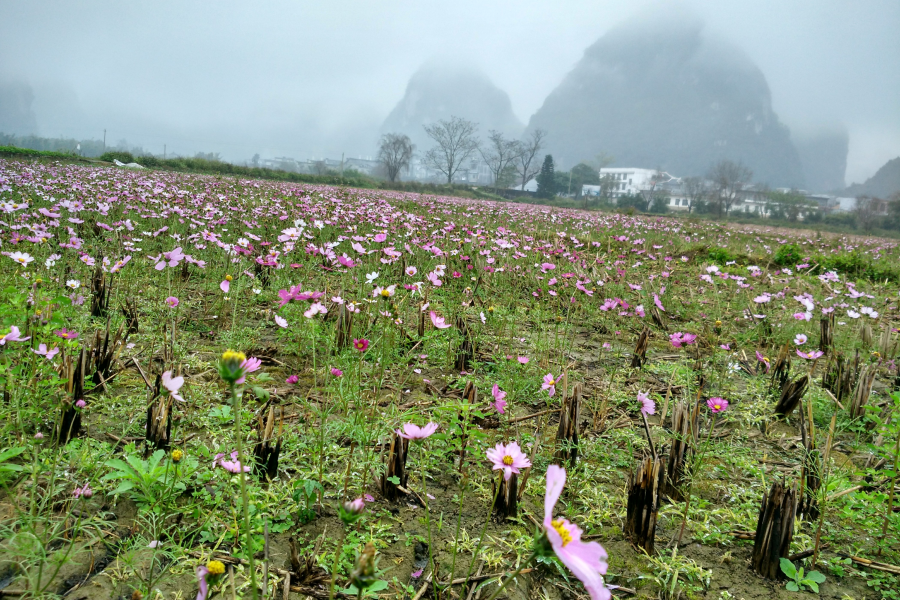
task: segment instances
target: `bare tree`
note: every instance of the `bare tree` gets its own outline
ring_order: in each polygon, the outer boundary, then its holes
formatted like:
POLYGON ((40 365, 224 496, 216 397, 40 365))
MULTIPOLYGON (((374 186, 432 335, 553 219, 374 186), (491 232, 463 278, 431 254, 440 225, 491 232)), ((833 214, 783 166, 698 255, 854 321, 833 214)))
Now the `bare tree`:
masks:
POLYGON ((382 135, 379 149, 378 158, 384 169, 389 181, 394 182, 398 180, 402 169, 408 167, 415 147, 407 135, 401 134, 390 133, 382 135))
POLYGON ((535 129, 527 140, 520 142, 520 152, 514 161, 521 183, 521 189, 524 190, 525 185, 540 172, 540 163, 536 163, 534 159, 543 147, 543 141, 546 136, 546 132, 540 129, 535 129))
POLYGON ((750 182, 752 178, 752 171, 740 163, 735 163, 729 160, 721 160, 712 167, 708 176, 715 186, 713 200, 721 217, 723 210, 726 218, 734 203, 738 200, 740 194, 750 182))
POLYGON ((523 151, 522 144, 516 140, 508 139, 504 137, 502 133, 495 130, 490 130, 486 144, 479 144, 478 149, 484 161, 487 165, 492 174, 493 178, 494 188, 498 187, 501 176, 509 165, 518 158, 523 151))
POLYGON ((455 175, 462 165, 477 149, 478 145, 475 136, 477 125, 470 121, 454 116, 449 121, 441 120, 436 124, 424 126, 427 135, 435 141, 437 145, 428 150, 424 157, 426 164, 445 175, 447 179, 447 184, 451 184, 455 175))
POLYGON ((325 175, 329 170, 325 161, 320 160, 313 163, 312 167, 314 174, 319 175, 325 175))
POLYGON ((858 225, 866 232, 870 232, 876 224, 878 199, 867 196, 860 196, 856 198, 854 212, 856 216, 858 225))
POLYGON ((703 199, 706 193, 706 187, 702 178, 694 176, 690 177, 686 177, 683 181, 683 189, 688 205, 688 212, 691 213, 703 199))
POLYGON ((612 190, 614 190, 617 184, 614 175, 610 174, 607 174, 600 177, 600 189, 599 194, 602 199, 607 202, 610 200, 612 190))

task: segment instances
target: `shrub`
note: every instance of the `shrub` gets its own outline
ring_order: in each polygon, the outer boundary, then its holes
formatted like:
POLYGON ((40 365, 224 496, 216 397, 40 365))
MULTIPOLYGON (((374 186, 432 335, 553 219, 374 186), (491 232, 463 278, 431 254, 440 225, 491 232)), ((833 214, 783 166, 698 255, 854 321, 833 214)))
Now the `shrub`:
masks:
POLYGON ((127 163, 135 162, 135 157, 130 152, 124 151, 107 151, 99 157, 101 161, 112 162, 115 160, 119 160, 120 162, 127 163))
POLYGON ((800 262, 803 258, 799 247, 795 244, 787 244, 781 246, 775 254, 773 261, 776 264, 780 266, 793 266, 800 262))
POLYGON ((734 256, 725 248, 715 247, 717 248, 711 248, 708 252, 708 256, 710 260, 724 265, 727 262, 735 260, 734 256))

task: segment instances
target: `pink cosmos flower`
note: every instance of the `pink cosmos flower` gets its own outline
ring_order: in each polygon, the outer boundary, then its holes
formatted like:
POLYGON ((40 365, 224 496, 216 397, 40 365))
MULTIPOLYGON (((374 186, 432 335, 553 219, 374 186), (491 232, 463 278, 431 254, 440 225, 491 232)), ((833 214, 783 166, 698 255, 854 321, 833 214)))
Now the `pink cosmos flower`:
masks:
POLYGON ((694 343, 697 337, 695 334, 678 332, 669 335, 671 344, 678 349, 684 345, 689 345, 694 343))
POLYGON ((237 474, 242 471, 247 472, 251 471, 251 466, 242 466, 238 459, 238 453, 235 449, 230 455, 231 460, 224 460, 225 454, 221 453, 217 454, 214 459, 213 467, 220 466, 229 472, 237 474))
MULTIPOLYGON (((57 336, 63 339, 75 339, 78 337, 78 333, 74 331, 64 328, 54 332, 57 336)), ((18 328, 14 331, 18 332, 18 328)))
POLYGON ((224 293, 228 293, 230 289, 230 281, 227 279, 221 282, 219 287, 224 293))
POLYGON ((524 356, 519 356, 517 359, 520 364, 526 364, 529 362, 529 358, 524 356))
POLYGON ((556 381, 552 373, 549 373, 544 376, 542 386, 542 390, 547 390, 550 397, 553 397, 555 394, 555 385, 556 381))
POLYGON ((299 379, 298 375, 294 374, 286 378, 285 383, 290 384, 292 385, 298 383, 299 379))
POLYGON ((10 326, 10 332, 3 336, 0 340, 0 346, 4 345, 8 342, 23 342, 29 340, 30 336, 22 338, 20 330, 17 326, 10 326))
POLYGON ((321 302, 316 302, 311 305, 309 309, 303 313, 305 318, 311 319, 318 314, 327 314, 327 309, 321 302))
POLYGON ((277 325, 282 328, 287 328, 288 326, 288 321, 284 318, 278 315, 274 315, 274 320, 277 325))
POLYGON ((761 362, 765 364, 766 373, 768 373, 770 369, 770 363, 769 359, 764 356, 758 351, 756 351, 756 355, 758 362, 761 362))
POLYGON ((720 397, 712 397, 707 400, 707 404, 712 413, 719 413, 723 412, 728 409, 729 404, 728 401, 720 397))
POLYGON ((32 353, 33 352, 38 355, 43 356, 48 360, 52 360, 59 352, 59 348, 55 346, 52 350, 48 350, 46 344, 42 343, 37 350, 32 349, 32 353))
POLYGON ((804 358, 810 360, 815 360, 819 358, 824 355, 824 352, 820 350, 811 351, 807 353, 802 352, 797 348, 796 352, 799 357, 804 358))
POLYGON ((543 524, 549 541, 556 555, 584 585, 592 600, 610 600, 611 592, 604 584, 602 576, 607 572, 607 553, 598 542, 581 542, 582 529, 565 519, 553 519, 553 511, 565 484, 566 474, 564 469, 556 465, 549 465, 546 476, 545 511, 543 524))
POLYGON ((497 413, 504 414, 507 403, 505 399, 507 392, 500 390, 498 384, 494 384, 492 388, 492 395, 495 401, 489 405, 499 412, 497 413))
POLYGON ((731 350, 730 344, 721 344, 720 347, 721 349, 726 350, 731 350))
POLYGON ((165 302, 169 308, 176 308, 179 304, 179 300, 177 297, 171 296, 166 298, 165 302))
POLYGON ((438 428, 438 423, 430 422, 423 427, 420 427, 412 423, 407 423, 403 426, 403 430, 397 429, 396 433, 401 437, 408 440, 422 440, 434 434, 438 428))
POLYGON ((665 308, 663 306, 659 297, 655 292, 653 295, 655 305, 656 305, 658 309, 664 312, 665 312, 665 308))
POLYGON ((235 384, 241 384, 245 383, 246 375, 256 371, 261 367, 262 363, 260 359, 256 357, 248 357, 242 361, 239 367, 242 374, 240 378, 235 381, 235 384))
POLYGON ((198 580, 199 589, 197 597, 197 600, 206 600, 208 593, 209 586, 206 578, 209 574, 209 571, 207 567, 202 565, 197 567, 196 572, 198 580))
POLYGON ((173 399, 184 402, 184 398, 179 393, 180 388, 184 385, 184 377, 177 377, 173 378, 171 371, 167 371, 162 374, 161 379, 162 386, 166 389, 173 399))
POLYGON ((647 415, 655 414, 655 402, 651 399, 647 393, 643 392, 638 392, 637 396, 637 400, 641 403, 641 412, 647 415))
POLYGON ((806 335, 802 334, 797 334, 794 339, 794 343, 799 346, 804 344, 808 341, 808 337, 806 335))
POLYGON ((430 317, 433 324, 435 328, 440 329, 445 329, 451 327, 451 325, 446 323, 444 318, 437 315, 435 311, 430 311, 430 317))
POLYGON ((79 400, 75 402, 75 407, 82 409, 86 407, 86 403, 84 399, 79 399, 79 400))
POLYGON ((340 377, 344 374, 343 373, 340 369, 336 368, 331 368, 330 373, 335 377, 340 377))
POLYGON ((531 463, 527 456, 522 452, 519 446, 516 442, 512 442, 506 445, 499 443, 493 448, 486 451, 486 456, 493 464, 492 470, 502 470, 504 479, 508 481, 513 473, 519 474, 521 469, 531 467, 531 463))
POLYGON ((360 352, 364 352, 368 349, 370 341, 366 339, 354 339, 353 344, 354 348, 360 352))

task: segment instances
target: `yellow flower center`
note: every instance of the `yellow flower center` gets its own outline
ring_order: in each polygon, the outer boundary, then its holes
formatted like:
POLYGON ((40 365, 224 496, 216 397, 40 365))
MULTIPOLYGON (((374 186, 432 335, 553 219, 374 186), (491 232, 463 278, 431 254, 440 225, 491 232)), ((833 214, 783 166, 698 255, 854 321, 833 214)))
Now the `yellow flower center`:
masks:
POLYGON ((207 563, 207 567, 209 574, 214 575, 219 575, 224 574, 225 570, 225 566, 222 562, 217 560, 214 560, 207 563))
POLYGON ((21 257, 20 256, 17 260, 21 263, 25 263, 25 259, 21 257))
POLYGON ((552 385, 551 386, 555 385, 555 380, 551 379, 550 381, 549 379, 548 385, 552 385))
POLYGON ((384 297, 389 297, 390 295, 389 291, 387 289, 383 289, 380 294, 384 297))
POLYGON ((226 281, 230 281, 229 282, 233 280, 233 277, 230 275, 226 275, 225 278, 226 281))
POLYGON ((720 404, 714 404, 714 409, 718 410, 722 407, 721 406, 720 404))
POLYGON ((512 457, 508 455, 506 455, 502 460, 503 464, 507 466, 511 466, 512 465, 514 461, 512 457))
POLYGON ((564 521, 560 519, 551 521, 551 525, 555 531, 559 534, 562 540, 562 546, 564 547, 572 541, 572 537, 571 534, 565 526, 564 521))
POLYGON ((242 362, 247 359, 245 353, 228 350, 222 354, 222 360, 225 362, 234 361, 238 362, 242 362))
POLYGON ((716 326, 719 327, 722 325, 722 321, 718 320, 715 323, 716 326))

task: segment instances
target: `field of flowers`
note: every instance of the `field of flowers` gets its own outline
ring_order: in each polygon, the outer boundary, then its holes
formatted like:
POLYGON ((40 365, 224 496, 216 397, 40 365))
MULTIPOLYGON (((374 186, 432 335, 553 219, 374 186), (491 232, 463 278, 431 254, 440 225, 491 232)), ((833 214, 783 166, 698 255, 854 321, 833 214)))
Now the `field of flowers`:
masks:
POLYGON ((34 161, 0 161, 0 596, 87 598, 516 598, 788 598, 805 589, 829 598, 900 598, 900 498, 895 497, 900 432, 898 246, 885 240, 742 228, 673 218, 651 218, 441 197, 34 161))

